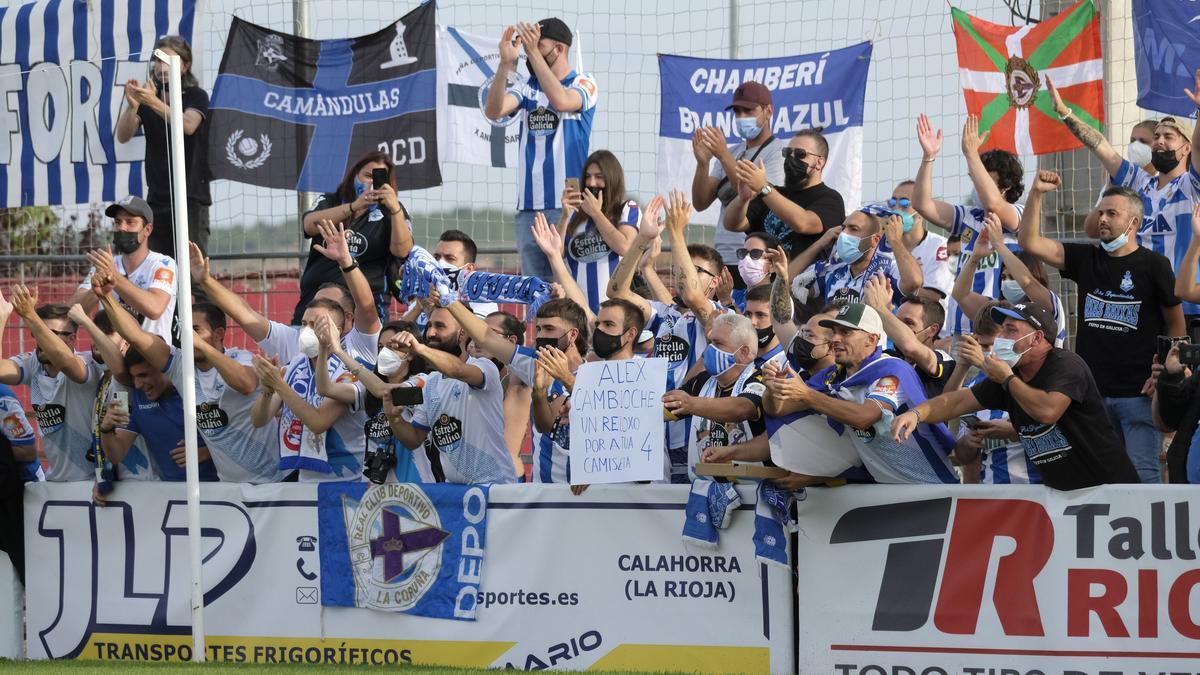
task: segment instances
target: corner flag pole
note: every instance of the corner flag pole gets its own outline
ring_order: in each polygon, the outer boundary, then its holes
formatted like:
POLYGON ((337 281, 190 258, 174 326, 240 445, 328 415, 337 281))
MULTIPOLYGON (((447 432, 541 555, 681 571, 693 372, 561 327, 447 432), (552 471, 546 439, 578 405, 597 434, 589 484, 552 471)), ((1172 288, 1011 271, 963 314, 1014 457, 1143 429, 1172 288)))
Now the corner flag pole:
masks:
POLYGON ((167 63, 169 68, 169 123, 175 247, 178 267, 177 288, 178 324, 180 328, 180 356, 182 360, 182 385, 179 392, 182 398, 184 418, 189 553, 191 574, 191 607, 193 650, 192 661, 201 662, 205 661, 205 636, 203 616, 202 554, 200 524, 200 498, 195 391, 195 372, 190 270, 189 231, 187 208, 181 79, 182 58, 155 49, 153 57, 167 63))

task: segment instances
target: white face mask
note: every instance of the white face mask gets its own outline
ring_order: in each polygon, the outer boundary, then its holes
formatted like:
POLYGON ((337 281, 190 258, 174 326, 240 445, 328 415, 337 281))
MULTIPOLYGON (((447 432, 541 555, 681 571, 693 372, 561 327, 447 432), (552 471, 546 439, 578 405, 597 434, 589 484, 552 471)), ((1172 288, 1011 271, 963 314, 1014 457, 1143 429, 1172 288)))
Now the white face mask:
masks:
POLYGON ((377 369, 379 374, 388 377, 392 376, 402 369, 406 361, 405 357, 388 348, 385 348, 379 351, 377 359, 377 369))
POLYGON ((312 328, 305 326, 300 330, 298 338, 298 346, 301 352, 308 358, 314 358, 318 355, 320 347, 320 343, 318 338, 312 328))
POLYGON ((1152 156, 1152 150, 1150 146, 1140 141, 1134 141, 1129 144, 1127 152, 1127 158, 1134 166, 1143 167, 1150 163, 1152 156))

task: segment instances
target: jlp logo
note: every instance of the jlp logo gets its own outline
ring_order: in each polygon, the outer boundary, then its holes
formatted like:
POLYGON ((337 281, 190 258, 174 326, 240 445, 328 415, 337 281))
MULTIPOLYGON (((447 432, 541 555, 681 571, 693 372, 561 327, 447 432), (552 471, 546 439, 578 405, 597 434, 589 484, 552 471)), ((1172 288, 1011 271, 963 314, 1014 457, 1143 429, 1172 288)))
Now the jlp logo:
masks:
POLYGON ((925 626, 932 608, 935 627, 943 633, 974 635, 982 607, 989 562, 997 537, 1015 540, 1015 549, 998 560, 992 602, 1006 636, 1044 636, 1044 631, 1033 583, 1051 555, 1054 537, 1053 524, 1042 505, 1032 501, 1009 499, 958 499, 944 569, 940 560, 950 520, 951 498, 940 499, 858 508, 844 514, 833 529, 830 544, 906 539, 889 544, 872 624, 873 631, 915 631, 925 626), (934 594, 941 577, 941 585, 935 605, 934 594))
MULTIPOLYGON (((58 560, 41 558, 42 584, 57 585, 57 602, 42 610, 50 619, 35 621, 32 607, 27 628, 31 651, 36 653, 38 644, 47 658, 72 658, 79 655, 94 632, 181 633, 190 627, 190 583, 186 501, 173 500, 166 503, 157 531, 142 521, 136 528, 133 508, 127 503, 111 501, 101 510, 84 501, 46 501, 37 520, 36 532, 28 532, 33 549, 43 556, 54 550, 58 560)), ((253 526, 248 514, 239 506, 228 502, 202 502, 200 519, 205 525, 202 534, 205 605, 211 604, 235 586, 249 572, 256 554, 253 526)))

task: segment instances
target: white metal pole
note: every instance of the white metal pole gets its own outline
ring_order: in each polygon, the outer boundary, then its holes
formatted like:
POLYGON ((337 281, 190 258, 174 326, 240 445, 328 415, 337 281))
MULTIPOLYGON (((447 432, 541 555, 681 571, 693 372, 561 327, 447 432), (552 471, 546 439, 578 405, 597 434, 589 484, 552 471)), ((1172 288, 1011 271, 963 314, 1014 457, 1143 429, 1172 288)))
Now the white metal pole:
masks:
POLYGON ((169 65, 169 121, 175 247, 178 267, 177 285, 178 295, 177 305, 180 331, 180 356, 183 361, 181 385, 179 389, 183 404, 186 458, 186 481, 188 524, 188 537, 191 573, 191 606, 193 649, 193 662, 205 661, 205 643, 203 613, 203 586, 200 520, 200 494, 197 440, 194 349, 190 273, 189 236, 181 90, 181 58, 177 55, 168 55, 156 49, 153 55, 169 65))

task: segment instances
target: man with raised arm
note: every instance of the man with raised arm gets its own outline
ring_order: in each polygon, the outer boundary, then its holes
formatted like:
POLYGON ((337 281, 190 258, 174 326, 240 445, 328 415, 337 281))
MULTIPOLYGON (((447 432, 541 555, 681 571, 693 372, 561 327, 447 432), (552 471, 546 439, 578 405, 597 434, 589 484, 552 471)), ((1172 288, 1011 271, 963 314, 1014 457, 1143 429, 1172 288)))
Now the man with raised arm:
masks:
POLYGON ((897 416, 891 424, 891 437, 898 442, 907 442, 917 425, 938 423, 985 409, 1006 410, 1029 456, 1047 486, 1065 491, 1109 483, 1137 483, 1138 476, 1124 451, 1120 434, 1114 429, 1086 362, 1076 354, 1052 346, 1058 329, 1052 311, 1036 303, 1021 303, 1010 308, 994 307, 991 315, 1002 328, 988 355, 970 335, 961 336, 959 358, 987 373, 987 379, 969 388, 948 392, 920 404, 897 416))
MULTIPOLYGON (((411 333, 400 332, 395 339, 396 351, 407 358, 420 358, 434 370, 425 379, 422 402, 411 407, 411 421, 395 413, 389 419, 394 436, 409 450, 420 450, 427 439, 440 455, 446 483, 513 483, 518 479, 502 433, 504 421, 503 406, 504 392, 496 365, 489 359, 469 356, 466 349, 468 337, 453 312, 441 306, 431 312, 424 345, 411 333)), ((464 305, 455 302, 473 320, 483 323, 464 305)), ((484 333, 511 344, 485 327, 484 333)))
POLYGON ((90 290, 94 277, 115 279, 114 292, 119 300, 142 322, 142 328, 171 342, 177 292, 176 279, 177 267, 173 258, 150 250, 149 239, 153 229, 153 214, 149 205, 138 197, 130 196, 108 206, 104 214, 113 219, 114 226, 112 247, 90 251, 87 256, 92 267, 67 305, 80 304, 89 311, 96 306, 98 299, 90 290))
POLYGON ((1152 422, 1150 394, 1153 386, 1151 367, 1157 351, 1157 335, 1184 335, 1185 325, 1180 301, 1174 294, 1174 277, 1168 259, 1138 244, 1137 233, 1143 221, 1143 199, 1132 189, 1116 186, 1106 190, 1099 206, 1099 245, 1061 242, 1040 235, 1040 215, 1044 194, 1060 187, 1061 179, 1051 171, 1040 171, 1021 222, 1020 246, 1078 283, 1076 352, 1094 368, 1095 379, 1112 424, 1123 437, 1125 449, 1145 483, 1161 482, 1158 460, 1163 438, 1152 422))
POLYGON ((488 90, 483 112, 487 118, 496 122, 514 114, 520 116, 518 163, 519 172, 516 235, 523 273, 550 281, 551 270, 530 234, 536 212, 544 212, 549 222, 557 222, 562 214, 557 199, 564 177, 582 175, 589 145, 598 92, 595 78, 576 72, 569 63, 569 49, 573 40, 571 30, 559 18, 548 18, 533 24, 523 22, 507 27, 499 43, 500 63, 488 90), (514 74, 521 49, 525 52, 530 78, 521 86, 510 86, 509 76, 514 74))
MULTIPOLYGON (((917 134, 923 155, 912 192, 912 206, 927 223, 943 228, 951 237, 960 239, 959 264, 965 261, 985 229, 984 218, 990 212, 997 214, 1007 235, 1006 244, 1015 245, 1013 234, 1020 227, 1022 207, 1017 201, 1023 193, 1023 169, 1019 160, 1014 154, 998 149, 979 154, 984 139, 979 134, 977 118, 969 115, 964 125, 961 144, 969 175, 978 198, 978 205, 961 204, 955 205, 934 199, 932 184, 933 166, 942 147, 942 130, 934 129, 927 117, 923 114, 918 117, 917 134)), ((1001 266, 998 256, 993 255, 979 262, 973 285, 975 291, 989 297, 999 297, 1001 286, 1001 266)), ((951 297, 947 302, 947 319, 942 336, 970 331, 970 317, 966 316, 951 297)))
MULTIPOLYGON (((1167 257, 1174 271, 1180 275, 1192 236, 1191 221, 1191 206, 1200 200, 1200 138, 1196 137, 1192 125, 1182 118, 1166 117, 1159 121, 1155 129, 1151 146, 1151 164, 1158 173, 1154 175, 1120 156, 1103 135, 1083 118, 1086 114, 1079 108, 1064 102, 1052 82, 1047 77, 1047 86, 1052 98, 1054 109, 1067 127, 1099 160, 1109 175, 1113 186, 1125 187, 1135 192, 1142 200, 1142 220, 1133 236, 1141 246, 1167 257)), ((1086 217, 1085 231, 1089 237, 1097 238, 1101 236, 1099 221, 1101 217, 1099 206, 1086 217)), ((1200 68, 1195 75, 1195 89, 1184 92, 1200 109, 1200 68)), ((1184 315, 1200 315, 1200 306, 1189 301, 1183 307, 1184 315)))
MULTIPOLYGON (((77 329, 66 306, 49 304, 37 307, 37 293, 22 286, 14 287, 11 305, 0 296, 0 322, 6 323, 12 311, 21 317, 37 345, 33 351, 0 360, 0 383, 13 386, 21 384, 29 386, 31 400, 41 434, 43 451, 51 466, 48 481, 73 481, 92 480, 95 466, 88 458, 93 439, 92 428, 93 403, 102 377, 102 367, 92 359, 92 354, 74 351, 77 329)), ((102 340, 95 342, 99 348, 112 347, 111 342, 102 340)))
MULTIPOLYGON (((201 303, 193 306, 194 342, 194 380, 197 429, 222 481, 255 484, 273 482, 280 478, 278 436, 274 428, 253 426, 250 413, 258 396, 259 385, 250 352, 225 348, 226 318, 219 308, 209 303, 201 303)), ((104 308, 118 333, 141 354, 151 367, 165 374, 176 390, 185 386, 183 359, 179 349, 142 330, 134 318, 109 294, 102 299, 104 308)))

